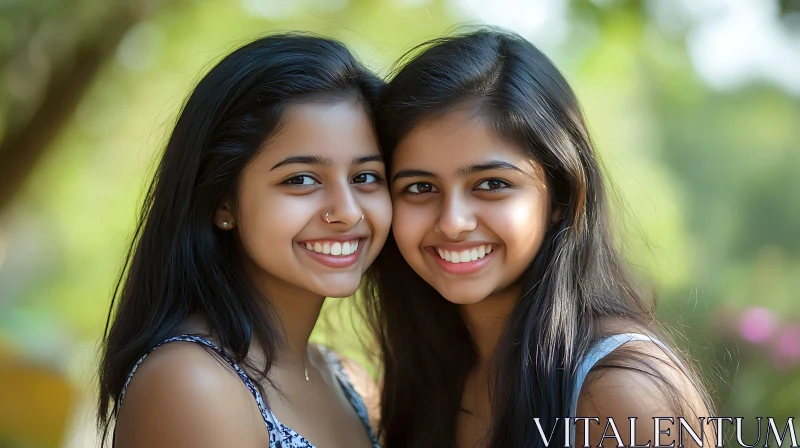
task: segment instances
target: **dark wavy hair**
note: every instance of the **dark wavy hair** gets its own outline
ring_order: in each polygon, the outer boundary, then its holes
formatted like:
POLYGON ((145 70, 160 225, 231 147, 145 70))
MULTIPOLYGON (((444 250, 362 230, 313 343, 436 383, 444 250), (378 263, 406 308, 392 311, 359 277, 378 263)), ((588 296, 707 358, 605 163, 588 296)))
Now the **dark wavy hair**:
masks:
MULTIPOLYGON (((382 94, 376 113, 381 146, 390 172, 393 152, 400 141, 415 127, 461 106, 473 108, 487 120, 499 136, 519 146, 544 168, 553 207, 560 210, 561 218, 548 229, 538 254, 524 275, 522 293, 498 345, 493 362, 492 419, 488 446, 495 448, 533 447, 541 442, 532 418, 539 417, 546 423, 568 415, 567 403, 573 392, 577 363, 602 334, 600 322, 607 317, 622 318, 665 341, 655 320, 653 302, 638 289, 613 242, 610 229, 605 188, 599 165, 577 99, 567 82, 551 61, 529 42, 515 34, 486 27, 469 33, 432 40, 411 51, 382 94)), ((364 310, 381 349, 384 372, 380 431, 387 447, 454 447, 455 428, 466 377, 478 356, 457 306, 447 301, 406 264, 391 235, 368 277, 364 310)), ((632 369, 652 376, 674 399, 674 406, 683 408, 687 401, 675 393, 656 358, 627 349, 607 358, 600 368, 632 369)))
POLYGON ((362 104, 370 119, 384 82, 364 68, 340 42, 311 35, 293 33, 266 36, 242 46, 223 59, 202 78, 183 107, 146 196, 125 265, 116 285, 105 330, 99 374, 98 424, 105 438, 116 417, 116 403, 129 372, 139 358, 175 331, 176 326, 191 314, 203 315, 221 347, 235 360, 247 366, 246 355, 254 339, 264 349, 265 365, 248 367, 266 378, 275 350, 282 340, 281 326, 267 299, 260 294, 245 273, 241 248, 235 232, 220 231, 211 223, 215 211, 223 201, 229 200, 235 212, 239 178, 245 166, 258 154, 264 143, 280 124, 284 110, 293 103, 312 101, 353 101, 362 104))

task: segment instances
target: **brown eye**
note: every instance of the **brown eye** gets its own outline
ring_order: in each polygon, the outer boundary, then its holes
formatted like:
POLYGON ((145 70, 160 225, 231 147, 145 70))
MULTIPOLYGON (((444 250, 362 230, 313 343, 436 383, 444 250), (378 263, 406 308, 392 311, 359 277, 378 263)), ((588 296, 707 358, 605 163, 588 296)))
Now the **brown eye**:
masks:
POLYGON ((475 189, 477 190, 492 191, 501 190, 505 189, 509 187, 508 183, 499 179, 489 179, 484 181, 478 185, 475 189))
POLYGON ((379 177, 374 174, 370 173, 361 173, 354 177, 350 182, 356 184, 367 183, 374 183, 379 181, 379 177))
POLYGON ((313 185, 319 183, 310 176, 306 175, 298 175, 284 181, 283 184, 290 185, 313 185))
POLYGON ((430 183, 424 182, 418 182, 420 183, 415 183, 408 186, 405 191, 411 194, 420 194, 434 192, 438 191, 435 186, 430 183))

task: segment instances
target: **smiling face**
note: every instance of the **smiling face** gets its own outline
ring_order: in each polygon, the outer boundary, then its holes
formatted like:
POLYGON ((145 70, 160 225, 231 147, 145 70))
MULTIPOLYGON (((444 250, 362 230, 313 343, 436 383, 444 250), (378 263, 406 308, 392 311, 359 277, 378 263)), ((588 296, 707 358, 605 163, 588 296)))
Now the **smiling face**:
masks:
POLYGON ((241 243, 259 283, 268 294, 314 294, 329 297, 345 297, 355 292, 365 271, 375 259, 387 237, 391 221, 391 205, 382 161, 372 126, 361 105, 345 101, 334 103, 308 103, 289 106, 284 114, 282 127, 265 144, 263 149, 247 166, 242 173, 238 192, 238 208, 235 218, 227 206, 222 206, 216 214, 215 223, 220 229, 237 229, 241 243))
POLYGON ((522 148, 501 139, 493 131, 490 124, 470 110, 461 108, 418 125, 397 145, 393 158, 391 181, 394 215, 392 228, 399 250, 414 271, 449 301, 459 304, 477 303, 495 293, 519 286, 522 275, 535 258, 550 222, 550 207, 544 172, 522 148))

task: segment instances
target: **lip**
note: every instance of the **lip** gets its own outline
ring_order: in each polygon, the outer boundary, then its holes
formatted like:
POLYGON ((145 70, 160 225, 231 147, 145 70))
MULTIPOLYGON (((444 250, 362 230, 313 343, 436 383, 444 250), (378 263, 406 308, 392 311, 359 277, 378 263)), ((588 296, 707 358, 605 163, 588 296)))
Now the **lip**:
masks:
POLYGON ((342 242, 351 241, 356 239, 363 240, 367 239, 368 235, 352 233, 346 234, 338 234, 334 236, 327 236, 318 238, 310 239, 306 239, 298 242, 298 244, 304 245, 305 243, 309 242, 313 243, 317 241, 329 241, 342 242))
POLYGON ((473 261, 458 263, 452 263, 440 258, 436 250, 437 247, 443 249, 451 251, 465 250, 482 245, 487 245, 492 243, 481 243, 477 244, 470 242, 471 243, 444 244, 426 247, 425 249, 441 269, 449 274, 460 275, 466 275, 475 273, 483 269, 493 258, 496 253, 500 248, 497 244, 492 244, 494 247, 491 253, 486 255, 482 258, 473 261))
POLYGON ((354 265, 358 260, 367 242, 367 237, 358 237, 352 236, 344 238, 341 236, 312 240, 306 240, 297 243, 301 250, 314 260, 328 267, 337 268, 345 268, 354 265), (352 254, 345 256, 335 256, 318 253, 305 247, 305 242, 324 241, 335 241, 340 242, 351 241, 358 238, 358 249, 352 254))
POLYGON ((463 241, 465 242, 453 243, 447 243, 435 244, 428 246, 435 251, 436 248, 438 248, 450 251, 458 251, 469 250, 473 248, 476 248, 482 245, 486 246, 490 245, 496 248, 500 245, 486 241, 463 241))

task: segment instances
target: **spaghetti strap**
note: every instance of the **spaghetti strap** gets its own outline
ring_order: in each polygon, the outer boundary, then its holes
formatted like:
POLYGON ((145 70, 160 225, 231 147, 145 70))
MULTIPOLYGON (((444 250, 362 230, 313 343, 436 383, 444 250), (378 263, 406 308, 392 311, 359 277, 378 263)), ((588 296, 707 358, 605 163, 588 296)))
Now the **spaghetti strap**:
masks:
POLYGON ((173 342, 189 342, 202 345, 212 350, 221 358, 231 366, 254 397, 268 430, 272 434, 276 426, 274 417, 266 405, 259 391, 255 386, 252 381, 233 359, 225 353, 222 349, 212 342, 205 338, 199 336, 185 334, 172 337, 165 340, 155 346, 139 359, 130 372, 122 388, 117 404, 117 415, 121 406, 127 389, 137 369, 150 353, 167 344, 173 342))
MULTIPOLYGON (((254 397, 269 433, 270 443, 270 448, 315 448, 310 442, 295 431, 279 422, 277 418, 269 408, 257 387, 240 366, 217 345, 205 338, 198 336, 185 334, 166 339, 151 349, 137 361, 126 379, 117 402, 116 409, 118 414, 130 382, 137 369, 150 353, 171 342, 189 342, 202 345, 212 350, 222 359, 230 365, 254 397)), ((329 368, 333 373, 349 402, 364 425, 374 448, 381 448, 370 425, 366 408, 363 401, 354 388, 338 357, 332 351, 319 345, 320 350, 329 368)))

